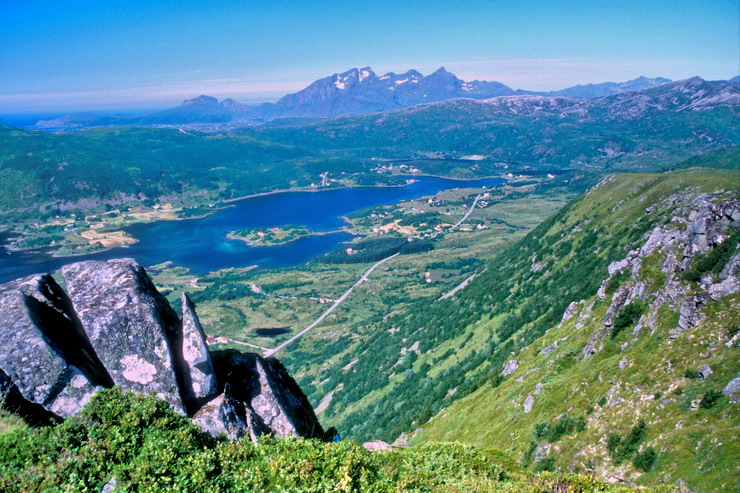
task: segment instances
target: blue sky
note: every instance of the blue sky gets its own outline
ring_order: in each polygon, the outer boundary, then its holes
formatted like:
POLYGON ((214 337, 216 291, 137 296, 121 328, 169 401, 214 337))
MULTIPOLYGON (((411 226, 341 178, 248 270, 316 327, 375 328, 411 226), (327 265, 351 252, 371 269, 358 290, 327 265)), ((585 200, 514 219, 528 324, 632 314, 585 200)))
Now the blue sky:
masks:
POLYGON ((0 0, 0 113, 86 109, 116 109, 170 106, 202 93, 248 102, 268 101, 301 88, 318 78, 356 66, 371 66, 379 73, 415 68, 426 74, 443 65, 464 79, 497 80, 518 89, 549 90, 582 83, 630 79, 643 74, 678 79, 699 75, 707 79, 725 79, 740 73, 740 4, 739 0, 543 1, 456 0, 452 1, 279 0, 243 1, 127 0, 66 1, 0 0))

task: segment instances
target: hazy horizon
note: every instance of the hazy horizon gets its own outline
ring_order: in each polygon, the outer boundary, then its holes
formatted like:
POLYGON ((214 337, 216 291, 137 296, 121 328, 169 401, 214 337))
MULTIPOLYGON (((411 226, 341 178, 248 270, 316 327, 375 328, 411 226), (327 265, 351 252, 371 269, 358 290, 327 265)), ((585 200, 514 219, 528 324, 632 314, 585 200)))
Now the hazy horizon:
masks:
POLYGON ((518 90, 549 91, 580 84, 631 80, 641 75, 679 80, 697 75, 709 80, 728 79, 740 73, 740 27, 737 22, 740 7, 735 1, 715 1, 709 9, 704 1, 682 0, 667 5, 659 1, 623 2, 546 2, 530 0, 513 5, 491 0, 411 1, 401 4, 379 0, 369 5, 323 0, 308 4, 290 1, 268 6, 247 2, 226 1, 216 7, 190 0, 169 1, 155 0, 140 6, 117 0, 102 3, 82 0, 65 0, 51 4, 44 2, 2 3, 0 7, 3 48, 0 53, 4 73, 0 81, 0 114, 13 114, 95 110, 116 111, 170 107, 204 93, 221 99, 229 97, 248 104, 275 100, 284 95, 301 89, 317 79, 354 67, 371 66, 378 74, 416 69, 427 75, 442 65, 463 79, 498 81, 518 90))

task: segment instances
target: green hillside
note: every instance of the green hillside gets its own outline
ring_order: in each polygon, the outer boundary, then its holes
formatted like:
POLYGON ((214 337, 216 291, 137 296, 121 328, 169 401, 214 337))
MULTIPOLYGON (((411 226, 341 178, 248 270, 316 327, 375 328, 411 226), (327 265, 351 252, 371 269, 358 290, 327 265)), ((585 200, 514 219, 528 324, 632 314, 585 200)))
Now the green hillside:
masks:
POLYGON ((740 146, 736 146, 727 149, 723 149, 696 156, 671 167, 671 169, 685 169, 694 167, 713 168, 719 168, 736 169, 740 168, 740 146))
MULTIPOLYGON (((518 353, 510 356, 508 371, 435 416, 414 439, 415 443, 440 440, 499 447, 511 453, 519 462, 536 470, 553 469, 585 472, 645 484, 671 483, 687 487, 694 491, 729 491, 738 489, 737 463, 740 449, 734 437, 740 424, 736 393, 726 388, 740 373, 737 338, 740 321, 740 295, 735 284, 734 293, 721 297, 713 293, 724 267, 737 258, 738 226, 723 232, 729 236, 721 245, 691 259, 689 271, 681 273, 673 268, 686 252, 667 242, 652 250, 647 242, 628 268, 605 277, 601 296, 593 295, 570 307, 565 319, 518 353), (623 293, 634 295, 634 299, 621 307, 610 328, 605 323, 623 293), (591 356, 585 348, 600 334, 602 347, 591 356), (696 316, 691 315, 692 302, 696 304, 696 316)), ((661 234, 668 238, 686 230, 686 223, 672 222, 661 234)), ((738 201, 737 191, 723 198, 738 201)))
MULTIPOLYGON (((669 223, 675 211, 691 202, 698 194, 726 190, 736 184, 734 170, 691 170, 662 174, 637 174, 612 177, 569 205, 491 261, 486 270, 454 297, 437 301, 426 299, 376 323, 375 330, 365 329, 371 335, 343 360, 321 370, 314 378, 327 391, 336 390, 322 420, 338 427, 350 437, 394 439, 401 433, 418 427, 444 408, 480 387, 498 383, 502 366, 515 353, 536 341, 550 328, 558 324, 569 303, 591 298, 608 275, 607 265, 625 257, 626 253, 644 243, 646 233, 656 226, 669 223), (355 360, 351 371, 343 370, 345 364, 355 360)), ((526 429, 527 437, 522 447, 528 447, 531 429, 526 429)), ((484 421, 480 411, 471 418, 484 421)), ((491 421, 498 419, 496 414, 489 414, 491 421)))
POLYGON ((61 249, 60 254, 83 253, 101 246, 87 246, 88 240, 78 235, 90 226, 86 216, 94 217, 102 231, 116 230, 136 222, 206 214, 223 205, 223 201, 258 193, 289 189, 314 189, 322 182, 321 173, 333 175, 327 187, 404 183, 401 179, 371 171, 376 165, 363 160, 341 158, 315 151, 259 140, 246 136, 203 134, 172 129, 130 128, 101 128, 57 135, 0 126, 0 213, 4 218, 0 230, 13 232, 21 236, 14 248, 83 246, 83 250, 61 249), (171 214, 158 214, 161 205, 170 208, 171 214))

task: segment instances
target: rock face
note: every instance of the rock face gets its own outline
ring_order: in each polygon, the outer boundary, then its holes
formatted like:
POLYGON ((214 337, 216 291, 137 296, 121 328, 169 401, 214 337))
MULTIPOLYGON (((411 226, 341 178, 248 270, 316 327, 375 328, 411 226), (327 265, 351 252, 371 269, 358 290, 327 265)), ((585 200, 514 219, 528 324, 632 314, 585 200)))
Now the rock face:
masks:
MULTIPOLYGON (((729 259, 718 274, 704 273, 700 285, 701 291, 691 294, 686 282, 681 279, 681 273, 690 270, 698 255, 703 254, 727 241, 734 241, 725 235, 728 229, 740 227, 740 200, 733 191, 715 195, 699 194, 683 209, 671 210, 675 214, 670 224, 654 228, 648 235, 643 246, 628 253, 625 258, 612 263, 608 268, 609 277, 602 283, 598 293, 599 299, 607 299, 606 286, 620 271, 630 273, 629 277, 614 293, 600 328, 593 333, 582 353, 583 358, 590 358, 603 347, 603 342, 612 330, 616 318, 625 307, 635 300, 643 298, 646 288, 640 277, 641 268, 648 257, 657 254, 661 271, 665 274, 664 285, 649 304, 654 316, 639 318, 634 329, 635 336, 645 325, 654 331, 655 309, 665 304, 679 311, 677 326, 669 331, 671 339, 679 338, 683 332, 698 325, 704 317, 704 310, 710 300, 717 300, 740 291, 740 254, 736 253, 729 259)), ((671 196, 664 206, 669 208, 680 199, 676 196, 671 196)), ((652 207, 646 214, 655 213, 652 207)), ((568 307, 564 319, 572 309, 568 307)))
POLYGON ((50 276, 37 275, 16 280, 0 286, 0 336, 3 342, 4 349, 0 355, 0 369, 3 373, 5 395, 13 388, 28 402, 35 403, 58 416, 65 417, 76 413, 89 399, 101 385, 110 385, 110 378, 94 355, 64 292, 50 276))
POLYGON ((183 293, 182 298, 182 353, 189 382, 188 386, 192 389, 194 399, 198 402, 205 402, 214 396, 218 391, 216 377, 207 346, 204 332, 197 316, 194 305, 187 294, 183 293))
POLYGON ((217 364, 218 378, 224 382, 224 392, 204 407, 195 418, 195 422, 222 422, 207 430, 212 434, 225 433, 229 436, 240 436, 247 433, 254 442, 263 434, 274 434, 278 436, 299 436, 323 439, 325 434, 308 400, 280 362, 274 358, 263 358, 255 354, 244 354, 233 352, 222 357, 217 364))
POLYGON ((70 296, 48 275, 31 276, 0 285, 0 335, 4 344, 0 356, 0 405, 40 424, 76 414, 99 389, 118 385, 125 390, 155 394, 167 401, 173 409, 188 416, 208 434, 236 439, 246 435, 256 441, 261 435, 296 436, 323 439, 325 434, 308 400, 278 360, 225 350, 214 359, 209 351, 194 305, 187 295, 182 296, 182 320, 178 317, 164 296, 157 291, 145 270, 132 259, 115 259, 104 262, 90 261, 67 265, 61 270, 70 296))
POLYGON ((62 268, 62 275, 69 291, 72 302, 93 347, 108 370, 114 382, 123 389, 145 393, 153 392, 167 401, 177 411, 185 413, 187 401, 192 398, 192 391, 179 382, 177 368, 182 366, 181 349, 177 347, 177 335, 178 317, 167 301, 156 289, 142 267, 131 259, 118 259, 105 262, 93 261, 75 263, 62 268))

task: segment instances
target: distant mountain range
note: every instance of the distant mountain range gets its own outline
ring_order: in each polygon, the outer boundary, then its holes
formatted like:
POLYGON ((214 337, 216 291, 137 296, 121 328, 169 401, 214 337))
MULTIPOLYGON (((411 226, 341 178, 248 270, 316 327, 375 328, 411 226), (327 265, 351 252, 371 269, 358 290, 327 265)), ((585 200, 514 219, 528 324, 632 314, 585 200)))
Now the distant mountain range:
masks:
POLYGON ((737 112, 740 107, 740 86, 724 81, 705 81, 697 76, 689 79, 667 83, 637 91, 627 91, 600 98, 591 99, 527 94, 500 96, 482 100, 458 98, 381 113, 345 116, 302 125, 283 126, 269 125, 256 126, 242 131, 258 138, 304 148, 341 150, 372 149, 373 155, 391 159, 401 155, 462 157, 468 155, 481 155, 490 160, 567 167, 583 165, 627 169, 643 169, 670 164, 678 156, 687 157, 714 149, 735 146, 740 138, 736 128, 737 112))
MULTIPOLYGON (((293 117, 323 119, 346 115, 373 113, 405 108, 419 104, 465 98, 482 100, 500 96, 529 95, 591 99, 642 90, 672 81, 663 77, 651 78, 642 76, 626 82, 607 82, 574 86, 557 91, 543 92, 515 90, 497 81, 464 81, 442 67, 426 77, 414 69, 401 74, 389 73, 379 76, 369 67, 353 69, 317 80, 301 91, 286 95, 276 102, 251 107, 228 98, 220 102, 215 98, 203 95, 187 100, 177 107, 137 117, 101 116, 91 113, 75 113, 51 120, 38 121, 34 127, 38 129, 72 129, 96 126, 127 125, 176 125, 251 122, 293 117)), ((728 82, 740 83, 739 76, 728 82)))

